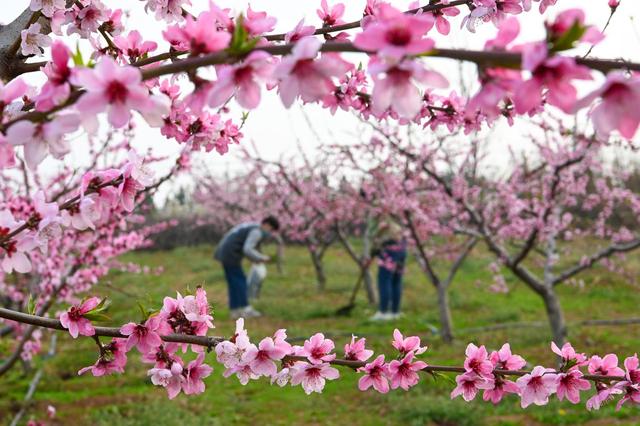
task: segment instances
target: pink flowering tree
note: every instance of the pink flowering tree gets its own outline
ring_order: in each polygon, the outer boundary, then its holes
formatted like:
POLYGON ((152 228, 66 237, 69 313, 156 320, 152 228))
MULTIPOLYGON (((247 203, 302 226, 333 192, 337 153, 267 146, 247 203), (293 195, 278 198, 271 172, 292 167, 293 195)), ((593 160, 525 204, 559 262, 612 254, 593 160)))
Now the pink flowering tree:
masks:
MULTIPOLYGON (((317 26, 302 22, 285 33, 275 33, 276 16, 249 8, 236 13, 211 3, 198 12, 188 0, 134 2, 111 9, 100 0, 54 1, 32 0, 26 10, 0 32, 0 170, 15 167, 20 156, 29 175, 47 158, 64 159, 70 135, 88 136, 130 127, 135 121, 158 129, 165 138, 182 145, 185 150, 225 153, 242 139, 241 127, 247 115, 227 106, 257 109, 263 90, 275 90, 286 109, 298 102, 354 112, 365 121, 423 125, 433 130, 475 132, 500 120, 512 124, 516 117, 540 115, 544 110, 589 116, 595 137, 574 134, 573 143, 542 152, 546 165, 530 176, 518 169, 507 183, 516 187, 508 195, 522 194, 519 176, 546 177, 537 197, 531 196, 523 203, 534 211, 536 226, 515 227, 512 239, 524 237, 525 244, 514 254, 504 247, 505 233, 495 234, 487 219, 500 210, 497 198, 481 211, 470 202, 478 197, 459 176, 446 182, 432 169, 423 167, 475 225, 467 231, 485 242, 500 260, 544 299, 558 345, 564 338, 564 323, 553 287, 613 253, 631 250, 636 239, 627 232, 604 233, 613 243, 564 272, 552 271, 552 261, 542 282, 523 265, 536 243, 565 237, 565 216, 552 208, 565 196, 556 190, 576 159, 617 135, 630 140, 640 124, 638 78, 639 64, 623 60, 579 56, 571 49, 592 46, 603 38, 583 9, 564 10, 551 17, 556 0, 443 0, 401 11, 396 2, 368 0, 364 8, 320 2, 317 26), (478 64, 478 89, 470 95, 446 90, 449 83, 433 58, 478 64), (450 19, 460 15, 463 34, 473 33, 479 25, 496 26, 496 35, 480 50, 464 49, 446 41, 436 42, 432 35, 451 33, 450 19), (150 41, 125 19, 132 8, 140 8, 162 24, 162 36, 150 41), (545 31, 545 36, 519 42, 520 18, 529 19, 544 13, 545 24, 526 22, 545 31), (591 92, 582 96, 576 82, 591 92)), ((90 334, 97 344, 96 364, 80 371, 98 376, 123 372, 130 349, 141 351, 153 384, 165 388, 169 396, 201 393, 212 368, 205 362, 205 349, 215 348, 218 359, 225 367, 225 376, 235 375, 243 383, 265 376, 279 384, 301 385, 306 393, 320 392, 328 381, 339 379, 338 365, 357 369, 369 377, 360 388, 388 389, 408 389, 420 381, 420 372, 452 371, 461 373, 452 396, 473 399, 479 390, 495 404, 506 392, 520 395, 522 406, 546 404, 552 394, 575 403, 591 381, 598 392, 586 403, 591 410, 620 395, 619 405, 640 403, 638 357, 626 357, 622 371, 614 354, 587 358, 568 345, 552 348, 564 360, 559 368, 539 366, 528 372, 507 345, 497 355, 470 343, 463 367, 430 366, 418 357, 426 351, 417 337, 394 333, 394 360, 376 357, 375 364, 365 362, 373 355, 356 339, 346 345, 344 360, 335 356, 335 343, 318 332, 301 347, 290 346, 283 329, 252 344, 241 321, 231 338, 206 336, 213 322, 204 289, 194 294, 167 296, 155 313, 139 323, 100 328, 92 323, 104 307, 97 299, 65 300, 71 305, 58 319, 43 317, 46 301, 34 313, 25 313, 24 304, 13 309, 0 308, 0 317, 14 324, 68 331, 80 339, 90 334), (177 351, 190 349, 198 356, 187 364, 177 351)), ((70 191, 56 201, 37 185, 18 183, 25 205, 9 200, 0 217, 0 263, 5 274, 26 274, 45 266, 50 256, 40 256, 56 227, 87 232, 89 241, 100 239, 103 224, 130 219, 140 192, 151 185, 145 166, 154 154, 90 168, 70 191)), ((66 274, 74 278, 77 268, 103 256, 90 244, 74 256, 66 274)), ((353 212, 355 206, 346 200, 329 211, 353 212)), ((615 190, 615 201, 631 198, 621 190, 615 190)), ((614 200, 603 192, 595 202, 614 200)), ((55 281, 55 288, 67 288, 66 281, 55 281)), ((580 185, 568 182, 569 195, 580 185)), ((336 188, 347 191, 349 183, 344 181, 336 188)), ((612 15, 620 2, 610 1, 612 15)), ((110 243, 106 253, 119 254, 110 243)), ((490 194, 498 194, 503 186, 497 185, 490 194)), ((103 230, 109 237, 117 226, 103 230)), ((599 185, 616 182, 605 177, 599 185)), ((507 209, 516 217, 524 211, 507 209)))
MULTIPOLYGON (((342 158, 361 178, 361 190, 365 195, 355 194, 355 199, 373 210, 378 217, 390 217, 403 228, 406 237, 427 280, 436 289, 440 323, 440 333, 445 343, 453 340, 453 324, 448 293, 458 271, 479 240, 476 236, 461 235, 460 230, 466 226, 467 217, 457 211, 453 202, 441 193, 441 187, 423 171, 423 165, 432 164, 437 156, 442 154, 442 141, 428 149, 424 144, 419 150, 417 146, 405 145, 401 149, 419 152, 420 157, 409 159, 396 153, 393 145, 386 144, 375 136, 371 143, 337 147, 336 158, 342 158), (447 266, 436 269, 434 263, 443 264, 447 266)), ((465 176, 468 181, 478 181, 477 170, 469 167, 470 161, 464 161, 448 173, 465 176)), ((469 149, 469 154, 472 159, 474 151, 469 149)))
MULTIPOLYGON (((397 154, 418 163, 428 179, 437 186, 448 211, 465 219, 461 222, 449 222, 456 232, 484 242, 499 263, 543 299, 554 340, 560 345, 566 340, 567 332, 564 316, 555 288, 576 279, 579 274, 600 264, 618 273, 624 273, 623 263, 624 255, 640 247, 640 241, 635 231, 639 197, 627 187, 628 172, 623 168, 607 168, 604 151, 607 145, 592 137, 576 133, 550 120, 543 127, 543 134, 532 134, 533 151, 521 154, 511 151, 511 162, 514 166, 505 176, 497 179, 488 177, 469 178, 468 170, 475 171, 482 166, 481 157, 475 156, 473 148, 454 155, 437 150, 430 161, 422 161, 426 148, 418 149, 402 143, 392 135, 384 134, 397 154), (628 212, 630 218, 622 222, 615 213, 628 212), (586 250, 581 250, 575 241, 590 241, 586 250)), ((498 276, 496 290, 508 291, 497 267, 493 272, 498 276)), ((440 146, 442 142, 433 142, 432 146, 440 146)))

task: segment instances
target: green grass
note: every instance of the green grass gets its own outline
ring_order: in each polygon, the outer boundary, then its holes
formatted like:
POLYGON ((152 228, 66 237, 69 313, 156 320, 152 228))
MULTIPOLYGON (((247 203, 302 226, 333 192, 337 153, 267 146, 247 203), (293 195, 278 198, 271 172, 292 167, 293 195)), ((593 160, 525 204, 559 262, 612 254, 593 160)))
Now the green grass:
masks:
MULTIPOLYGON (((58 354, 44 364, 46 374, 38 389, 30 415, 42 418, 47 404, 55 405, 59 415, 53 424, 128 425, 328 424, 379 425, 495 425, 548 424, 631 425, 640 423, 640 412, 632 407, 615 412, 612 405, 592 414, 583 407, 555 401, 547 406, 521 410, 515 397, 496 407, 479 401, 469 404, 447 398, 452 386, 445 381, 426 378, 409 392, 397 391, 384 395, 357 391, 357 375, 345 370, 341 379, 328 384, 323 394, 306 396, 299 387, 277 388, 262 380, 242 387, 235 379, 222 379, 222 369, 209 354, 208 359, 216 371, 206 380, 207 391, 201 395, 168 400, 163 389, 153 387, 146 377, 146 369, 135 352, 131 353, 127 372, 123 375, 98 378, 76 375, 77 370, 95 361, 95 344, 89 339, 72 340, 67 334, 60 334, 58 354)), ((470 340, 494 350, 506 341, 533 364, 553 362, 547 328, 508 329, 474 334, 465 333, 463 329, 504 322, 545 321, 544 308, 539 298, 511 276, 507 280, 512 290, 507 294, 493 294, 486 290, 492 279, 487 267, 491 257, 480 252, 464 264, 451 290, 451 303, 457 339, 451 346, 444 345, 432 331, 438 324, 435 292, 412 261, 406 274, 403 307, 406 316, 394 324, 373 324, 366 320, 373 312, 361 292, 358 305, 350 317, 335 318, 333 311, 346 303, 357 274, 355 266, 338 248, 331 249, 326 256, 328 288, 322 295, 316 292, 312 266, 303 248, 287 248, 284 274, 280 275, 272 267, 256 307, 267 315, 263 319, 246 321, 250 336, 255 339, 271 334, 277 328, 286 327, 290 337, 303 337, 319 330, 327 334, 366 336, 374 349, 391 353, 389 343, 392 330, 397 327, 408 333, 424 336, 430 348, 425 357, 428 362, 453 365, 462 362, 465 344, 470 340)), ((203 246, 164 252, 144 252, 127 255, 123 260, 165 269, 161 275, 143 275, 115 272, 95 288, 95 293, 112 299, 112 326, 138 318, 138 300, 147 306, 160 306, 163 296, 204 284, 214 309, 215 334, 229 336, 234 327, 226 306, 226 288, 220 266, 211 259, 212 248, 203 246)), ((637 287, 603 269, 597 269, 583 276, 585 286, 560 286, 559 292, 569 323, 586 319, 635 316, 640 297, 637 287)), ((619 327, 571 328, 570 338, 578 349, 590 353, 614 351, 624 356, 636 352, 640 342, 640 325, 619 327)), ((0 422, 7 422, 18 408, 31 378, 17 368, 0 381, 0 422)), ((337 337, 337 347, 341 348, 348 337, 337 337)), ((631 265, 640 264, 635 256, 628 259, 631 265)))

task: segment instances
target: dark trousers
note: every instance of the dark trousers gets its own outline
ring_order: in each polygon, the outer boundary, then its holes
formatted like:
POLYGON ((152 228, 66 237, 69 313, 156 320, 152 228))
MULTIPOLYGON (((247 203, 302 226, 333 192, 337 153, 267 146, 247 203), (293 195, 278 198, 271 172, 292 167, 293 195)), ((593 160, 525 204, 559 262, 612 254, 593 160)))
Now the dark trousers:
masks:
POLYGON ((247 285, 247 280, 241 265, 235 265, 223 264, 224 273, 227 282, 229 299, 229 305, 230 309, 236 309, 248 306, 247 285))
POLYGON ((379 306, 380 312, 389 312, 390 307, 392 313, 399 313, 402 290, 402 273, 388 269, 379 265, 378 274, 379 306))

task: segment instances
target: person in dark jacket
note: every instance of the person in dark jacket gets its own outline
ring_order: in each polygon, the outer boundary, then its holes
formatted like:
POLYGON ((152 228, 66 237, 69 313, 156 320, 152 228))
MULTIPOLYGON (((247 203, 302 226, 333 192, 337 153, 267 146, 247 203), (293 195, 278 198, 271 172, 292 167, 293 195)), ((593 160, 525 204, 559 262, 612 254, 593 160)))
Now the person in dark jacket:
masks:
POLYGON ((236 226, 226 233, 219 244, 214 255, 215 259, 221 262, 224 272, 228 287, 229 305, 232 318, 261 316, 261 314, 249 305, 248 298, 247 279, 240 263, 244 257, 255 263, 265 263, 271 261, 270 257, 260 252, 259 247, 261 242, 279 230, 279 221, 273 216, 268 216, 259 223, 243 223, 236 226))

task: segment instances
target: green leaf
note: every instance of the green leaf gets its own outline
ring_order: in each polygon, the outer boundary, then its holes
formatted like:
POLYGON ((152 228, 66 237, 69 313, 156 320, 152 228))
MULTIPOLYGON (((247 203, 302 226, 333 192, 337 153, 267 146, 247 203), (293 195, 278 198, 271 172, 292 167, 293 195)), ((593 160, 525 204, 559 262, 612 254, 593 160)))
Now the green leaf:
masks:
POLYGON ((86 313, 82 316, 91 321, 97 321, 101 322, 105 321, 109 321, 112 319, 109 317, 101 313, 93 311, 86 313))
POLYGON ((30 294, 29 296, 27 308, 29 314, 34 315, 36 310, 35 301, 33 298, 34 297, 30 294))
POLYGON ((147 320, 149 316, 148 312, 140 302, 137 302, 137 304, 139 308, 142 315, 142 322, 146 321, 147 320))
POLYGON ((455 381, 450 375, 435 371, 431 371, 430 373, 436 382, 440 379, 441 379, 450 384, 456 385, 455 384, 457 383, 455 381))
POLYGON ((554 40, 550 40, 551 44, 550 52, 557 52, 571 49, 575 47, 577 41, 583 36, 587 29, 587 27, 582 25, 577 21, 575 21, 571 28, 563 33, 560 37, 554 40))
POLYGON ((84 61, 79 46, 79 44, 80 43, 76 44, 76 49, 72 56, 73 63, 77 66, 84 66, 84 61))
POLYGON ((249 38, 249 34, 243 24, 244 20, 244 15, 239 15, 236 20, 235 26, 231 42, 229 47, 227 50, 229 54, 236 56, 243 56, 255 47, 259 39, 257 38, 249 38))

